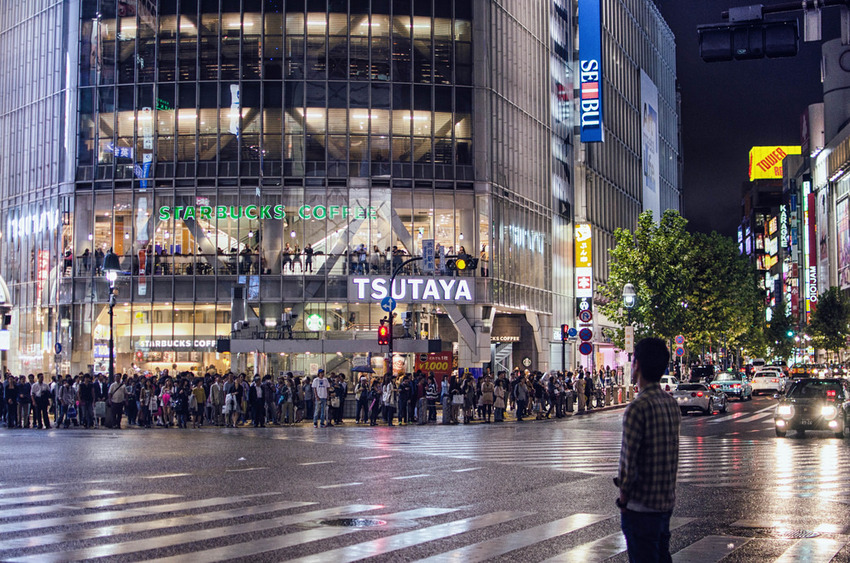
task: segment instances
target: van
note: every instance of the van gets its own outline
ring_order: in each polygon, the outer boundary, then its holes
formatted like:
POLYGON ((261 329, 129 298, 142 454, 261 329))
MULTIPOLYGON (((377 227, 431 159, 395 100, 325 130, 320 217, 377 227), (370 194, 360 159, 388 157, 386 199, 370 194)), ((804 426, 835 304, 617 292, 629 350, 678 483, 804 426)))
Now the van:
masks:
POLYGON ((765 360, 761 358, 755 358, 757 359, 753 359, 751 363, 753 367, 754 371, 758 371, 763 368, 766 364, 765 360))

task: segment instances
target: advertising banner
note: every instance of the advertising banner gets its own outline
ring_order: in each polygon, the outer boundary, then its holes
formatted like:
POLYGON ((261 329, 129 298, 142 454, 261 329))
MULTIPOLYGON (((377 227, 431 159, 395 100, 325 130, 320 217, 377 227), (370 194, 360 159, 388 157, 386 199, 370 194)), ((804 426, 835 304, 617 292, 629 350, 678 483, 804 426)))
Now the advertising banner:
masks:
POLYGON ((836 219, 838 238, 838 273, 839 285, 842 290, 850 288, 850 218, 848 218, 848 206, 850 199, 845 198, 836 205, 836 219))
POLYGON ((439 385, 443 378, 451 375, 453 368, 453 356, 452 352, 442 352, 438 353, 417 354, 415 358, 415 371, 423 371, 426 375, 432 371, 439 385))
POLYGON ((830 287, 829 278, 829 225, 828 221, 829 207, 829 186, 823 186, 816 193, 816 222, 818 270, 818 287, 823 289, 830 287))
POLYGON ((601 24, 601 0, 578 0, 578 22, 580 42, 579 51, 580 103, 579 107, 581 142, 604 142, 603 117, 603 80, 602 57, 601 24))
POLYGON ((592 245, 592 232, 591 225, 587 223, 581 223, 575 225, 575 255, 576 297, 593 297, 592 245))
POLYGON ((659 184, 660 180, 659 169, 658 99, 658 90, 656 86, 645 72, 641 69, 641 94, 642 110, 641 132, 643 195, 643 211, 651 210, 656 221, 660 219, 661 210, 659 184))
POLYGON ((782 164, 782 160, 789 155, 797 155, 801 154, 801 146, 758 146, 751 149, 749 155, 749 181, 768 179, 766 180, 777 179, 781 180, 783 175, 782 164))

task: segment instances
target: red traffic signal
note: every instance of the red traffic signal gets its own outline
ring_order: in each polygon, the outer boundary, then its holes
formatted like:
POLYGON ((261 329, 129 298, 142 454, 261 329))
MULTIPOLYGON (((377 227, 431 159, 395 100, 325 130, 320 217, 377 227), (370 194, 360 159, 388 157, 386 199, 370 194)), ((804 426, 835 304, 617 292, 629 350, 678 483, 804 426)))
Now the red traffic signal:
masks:
POLYGON ((389 325, 380 324, 378 331, 378 345, 389 345, 391 337, 391 330, 389 325))
POLYGON ((569 325, 567 324, 562 324, 561 327, 561 340, 566 342, 569 338, 569 325))

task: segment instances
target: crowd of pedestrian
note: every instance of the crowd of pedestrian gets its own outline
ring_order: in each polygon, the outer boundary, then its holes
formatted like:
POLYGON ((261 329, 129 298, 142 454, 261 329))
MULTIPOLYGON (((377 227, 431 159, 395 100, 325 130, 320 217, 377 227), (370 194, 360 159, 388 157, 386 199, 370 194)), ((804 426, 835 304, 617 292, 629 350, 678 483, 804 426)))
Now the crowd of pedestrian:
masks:
POLYGON ((311 418, 315 427, 342 425, 346 401, 354 400, 355 424, 384 425, 437 423, 438 408, 442 411, 441 424, 499 423, 505 421, 509 411, 517 421, 566 416, 576 402, 580 413, 605 403, 605 393, 617 379, 617 372, 607 369, 592 372, 579 368, 576 373, 503 371, 493 375, 489 371, 476 378, 469 372, 439 378, 432 373, 419 372, 393 377, 359 373, 351 380, 341 373, 319 371, 315 377, 298 377, 289 372, 277 378, 232 373, 199 375, 191 372, 169 373, 167 369, 156 375, 118 374, 111 382, 105 374, 54 375, 48 382, 42 374, 15 377, 6 371, 3 378, 0 406, 0 418, 7 428, 88 428, 134 426, 142 428, 182 428, 208 426, 238 427, 242 426, 291 425, 311 418))

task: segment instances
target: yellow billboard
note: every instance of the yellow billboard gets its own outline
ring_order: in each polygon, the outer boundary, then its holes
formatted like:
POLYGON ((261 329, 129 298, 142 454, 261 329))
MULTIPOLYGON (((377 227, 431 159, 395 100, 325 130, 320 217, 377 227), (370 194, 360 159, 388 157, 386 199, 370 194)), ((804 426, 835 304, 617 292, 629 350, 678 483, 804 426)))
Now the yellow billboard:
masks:
POLYGON ((801 146, 758 146, 751 149, 749 155, 749 177, 750 181, 766 179, 781 179, 783 174, 782 165, 782 161, 786 155, 801 155, 801 146))

